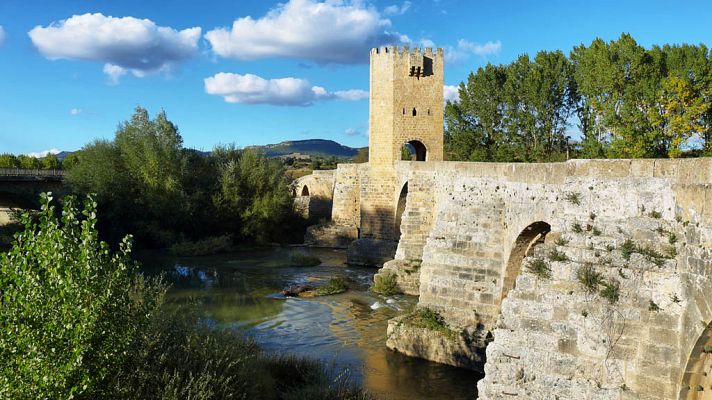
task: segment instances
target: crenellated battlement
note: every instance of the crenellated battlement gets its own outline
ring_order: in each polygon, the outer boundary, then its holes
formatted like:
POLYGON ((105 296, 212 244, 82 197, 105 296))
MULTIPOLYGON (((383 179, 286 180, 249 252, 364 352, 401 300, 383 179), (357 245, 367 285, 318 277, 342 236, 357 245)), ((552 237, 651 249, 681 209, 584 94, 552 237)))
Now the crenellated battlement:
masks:
POLYGON ((388 57, 398 57, 402 59, 407 59, 412 55, 422 55, 431 58, 435 61, 440 60, 444 57, 444 52, 442 48, 433 49, 432 47, 426 47, 424 48, 416 47, 411 50, 408 46, 383 46, 385 47, 373 48, 371 50, 371 56, 388 57))

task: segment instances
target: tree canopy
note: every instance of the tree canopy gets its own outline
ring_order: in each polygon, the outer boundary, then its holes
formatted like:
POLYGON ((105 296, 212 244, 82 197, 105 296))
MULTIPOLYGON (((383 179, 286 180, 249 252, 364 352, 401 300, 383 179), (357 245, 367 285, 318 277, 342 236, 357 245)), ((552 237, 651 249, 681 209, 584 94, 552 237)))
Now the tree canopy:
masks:
POLYGON ((446 153, 450 159, 478 161, 558 161, 567 157, 604 158, 676 157, 712 153, 712 110, 709 99, 712 93, 712 67, 709 50, 703 45, 673 45, 642 47, 627 33, 608 43, 599 38, 588 44, 575 47, 567 57, 560 51, 539 51, 533 59, 524 54, 508 65, 487 65, 470 74, 459 88, 460 102, 448 102, 445 112, 446 132, 446 153), (577 129, 581 139, 572 138, 577 129))

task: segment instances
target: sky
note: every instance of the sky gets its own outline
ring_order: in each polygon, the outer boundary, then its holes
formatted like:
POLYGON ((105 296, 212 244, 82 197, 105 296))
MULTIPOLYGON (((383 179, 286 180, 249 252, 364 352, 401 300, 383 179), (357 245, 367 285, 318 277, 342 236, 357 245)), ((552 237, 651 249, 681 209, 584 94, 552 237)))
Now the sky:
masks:
POLYGON ((112 139, 118 124, 128 119, 139 104, 153 115, 162 109, 179 128, 186 147, 208 150, 219 144, 253 145, 314 138, 329 139, 354 147, 368 145, 368 56, 370 48, 386 45, 441 47, 445 49, 445 94, 456 100, 456 86, 472 71, 488 63, 508 63, 521 54, 560 49, 567 53, 576 45, 589 43, 597 36, 609 41, 627 31, 642 45, 685 43, 712 45, 712 2, 628 1, 494 1, 418 0, 403 1, 291 0, 285 2, 228 0, 0 0, 0 153, 37 154, 48 151, 76 150, 96 139, 112 139))

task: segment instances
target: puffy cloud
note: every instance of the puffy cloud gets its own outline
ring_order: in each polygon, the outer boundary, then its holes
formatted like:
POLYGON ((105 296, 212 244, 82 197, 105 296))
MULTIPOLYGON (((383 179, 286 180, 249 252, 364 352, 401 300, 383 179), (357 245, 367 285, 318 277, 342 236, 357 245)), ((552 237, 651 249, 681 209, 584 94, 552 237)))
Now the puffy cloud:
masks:
POLYGON ((368 135, 359 130, 354 128, 348 128, 344 131, 344 135, 353 137, 358 136, 366 136, 368 135))
POLYGON ((35 152, 27 153, 26 155, 30 157, 38 158, 42 158, 50 154, 56 154, 60 153, 60 149, 53 148, 52 149, 40 151, 41 152, 35 152))
POLYGON ((369 48, 390 44, 394 45, 410 43, 408 37, 389 30, 391 26, 390 20, 383 18, 376 9, 359 1, 350 2, 339 0, 320 2, 313 0, 290 0, 284 4, 280 4, 258 20, 248 16, 234 20, 232 28, 217 28, 206 33, 205 37, 210 43, 215 53, 222 57, 248 60, 271 57, 282 57, 311 60, 320 63, 336 63, 347 64, 367 62, 369 48))
POLYGON ((496 42, 489 41, 483 44, 471 42, 461 38, 458 42, 458 48, 471 52, 473 54, 483 57, 488 55, 497 54, 501 51, 501 41, 497 40, 496 42))
POLYGON ((409 1, 404 1, 401 6, 396 5, 392 5, 388 6, 384 9, 384 14, 389 15, 402 15, 406 13, 411 6, 411 2, 409 1))
POLYGON ((498 54, 501 50, 502 46, 501 41, 489 41, 483 44, 469 41, 461 38, 458 42, 456 47, 451 46, 446 49, 445 54, 446 62, 451 62, 455 63, 466 59, 473 54, 482 57, 498 54))
POLYGON ((0 25, 0 46, 3 45, 6 39, 6 33, 3 27, 3 26, 0 25))
POLYGON ((69 110, 69 114, 72 116, 76 116, 82 113, 82 110, 78 108, 73 108, 69 110))
POLYGON ((354 101, 369 97, 367 92, 360 90, 351 90, 328 92, 324 87, 313 86, 306 80, 292 77, 273 79, 265 79, 253 74, 238 74, 221 72, 211 77, 204 79, 205 93, 222 96, 227 103, 266 104, 286 106, 307 106, 312 104, 316 101, 333 99, 354 101))
POLYGON ((172 70, 177 64, 195 55, 198 49, 198 41, 201 35, 201 28, 195 27, 178 31, 172 28, 157 26, 152 20, 129 17, 118 18, 97 13, 91 14, 75 15, 67 19, 52 23, 45 27, 37 26, 30 31, 29 35, 35 47, 48 59, 66 59, 105 62, 104 71, 114 82, 121 76, 129 72, 136 76, 141 77, 149 73, 172 70))
POLYGON ((444 95, 444 99, 445 101, 458 102, 459 100, 459 90, 458 86, 448 85, 444 85, 443 91, 444 95))

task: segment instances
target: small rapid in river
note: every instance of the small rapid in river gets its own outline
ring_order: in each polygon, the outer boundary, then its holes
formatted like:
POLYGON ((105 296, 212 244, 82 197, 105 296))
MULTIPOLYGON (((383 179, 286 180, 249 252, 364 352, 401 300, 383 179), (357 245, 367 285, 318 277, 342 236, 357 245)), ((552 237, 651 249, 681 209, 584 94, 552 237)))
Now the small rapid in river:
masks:
POLYGON ((346 266, 344 250, 310 249, 309 253, 320 258, 323 264, 315 267, 296 267, 290 265, 290 253, 301 250, 272 248, 213 256, 184 258, 152 254, 141 255, 140 259, 147 274, 164 273, 172 285, 168 297, 169 304, 179 304, 199 300, 207 320, 217 326, 234 328, 251 337, 267 351, 300 355, 320 359, 382 399, 449 399, 476 399, 476 381, 482 377, 480 373, 407 357, 387 349, 385 345, 387 320, 415 307, 417 298, 409 296, 381 296, 368 291, 376 269, 346 266), (334 277, 345 278, 351 290, 339 295, 309 298, 286 298, 279 293, 286 287, 299 284, 319 285, 334 277))

